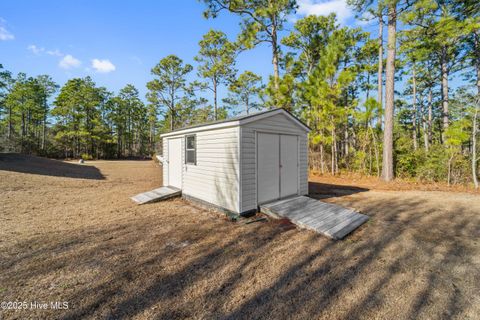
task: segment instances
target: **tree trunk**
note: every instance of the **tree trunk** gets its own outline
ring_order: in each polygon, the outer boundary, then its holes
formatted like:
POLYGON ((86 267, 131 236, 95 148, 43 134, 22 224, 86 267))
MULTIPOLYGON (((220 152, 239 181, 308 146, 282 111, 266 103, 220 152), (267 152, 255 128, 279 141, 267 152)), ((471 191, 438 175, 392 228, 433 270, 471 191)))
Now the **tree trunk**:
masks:
POLYGON ((321 143, 320 146, 320 153, 321 169, 321 173, 324 174, 325 172, 324 155, 324 150, 323 143, 321 143))
POLYGON ((378 88, 377 99, 379 107, 379 110, 381 110, 383 105, 383 16, 381 12, 379 14, 379 27, 378 46, 379 44, 378 53, 378 64, 377 85, 378 88))
POLYGON ((9 115, 8 128, 8 139, 10 140, 12 136, 12 130, 13 132, 12 127, 13 127, 12 124, 12 109, 13 108, 9 107, 9 112, 8 110, 9 115))
POLYGON ((413 127, 412 125, 413 143, 415 152, 418 148, 417 133, 417 114, 416 93, 416 80, 415 65, 413 65, 412 74, 412 81, 413 93, 412 100, 413 114, 412 121, 413 127))
MULTIPOLYGON (((441 69, 442 81, 441 88, 442 98, 443 120, 443 134, 444 136, 447 129, 448 129, 449 123, 449 108, 448 85, 449 87, 448 80, 448 75, 447 56, 446 47, 442 47, 441 64, 441 69)), ((445 137, 443 137, 443 141, 445 141, 445 137)))
POLYGON ((121 156, 122 150, 121 135, 121 131, 119 130, 117 130, 117 158, 120 158, 121 156))
POLYGON ((156 132, 155 123, 156 122, 152 121, 152 136, 151 145, 151 149, 157 151, 155 150, 156 148, 156 132))
MULTIPOLYGON (((477 133, 478 127, 477 129, 478 124, 477 122, 479 110, 479 105, 480 101, 477 97, 475 104, 476 102, 475 109, 475 113, 473 118, 472 133, 472 176, 475 188, 475 189, 479 189, 479 185, 477 173, 477 133)), ((478 94, 480 98, 480 90, 478 94)))
POLYGON ((349 155, 349 143, 350 137, 349 139, 348 125, 348 121, 347 123, 347 127, 345 128, 344 137, 345 141, 344 146, 344 151, 345 157, 348 157, 349 155))
POLYGON ((433 112, 432 107, 433 109, 432 102, 432 91, 430 87, 428 95, 428 140, 429 144, 432 144, 432 128, 433 116, 433 112))
POLYGON ((366 83, 367 83, 366 94, 365 100, 368 100, 370 96, 370 71, 367 72, 367 76, 366 83))
POLYGON ((249 99, 247 95, 245 102, 246 102, 246 111, 245 109, 247 116, 249 113, 249 99))
POLYGON ((154 150, 153 149, 153 128, 152 123, 150 120, 149 137, 149 141, 150 151, 154 150))
POLYGON ((447 185, 450 186, 451 184, 451 173, 452 163, 454 156, 453 154, 449 157, 447 166, 448 168, 447 181, 447 185))
POLYGON ((363 155, 362 164, 362 169, 365 173, 366 171, 366 166, 367 168, 366 161, 367 161, 366 154, 367 145, 368 135, 368 131, 366 131, 365 134, 365 136, 361 144, 361 150, 363 155))
POLYGON ((336 145, 336 137, 335 128, 332 128, 331 133, 332 138, 331 151, 331 169, 332 175, 335 175, 336 171, 336 154, 337 150, 336 145))
POLYGON ((425 104, 421 103, 420 108, 421 117, 422 121, 422 125, 424 142, 424 148, 427 153, 429 150, 429 145, 427 127, 427 121, 425 116, 425 112, 424 105, 425 104))
POLYGON ((368 165, 369 165, 368 168, 368 175, 371 175, 372 173, 372 149, 373 148, 369 147, 369 155, 368 160, 369 158, 368 165))
POLYGON ((30 118, 31 120, 30 113, 30 109, 27 109, 26 118, 26 123, 24 127, 25 129, 25 136, 28 136, 29 135, 30 123, 30 118))
POLYGON ((43 119, 42 133, 41 148, 43 150, 45 150, 46 132, 46 126, 47 116, 47 112, 45 111, 43 119))
POLYGON ((385 114, 384 137, 382 176, 383 180, 387 182, 393 180, 394 176, 393 165, 393 136, 394 114, 394 85, 395 67, 396 45, 396 2, 391 2, 388 7, 388 43, 386 69, 386 95, 385 114))
POLYGON ((131 111, 129 111, 128 132, 128 152, 130 157, 133 153, 132 151, 133 149, 133 139, 134 135, 133 128, 133 124, 131 111))
POLYGON ((174 112, 174 108, 172 105, 170 108, 170 130, 173 131, 174 129, 174 116, 175 118, 174 112))
POLYGON ((370 128, 373 140, 374 146, 375 155, 376 159, 376 165, 377 177, 380 177, 380 165, 379 154, 379 150, 376 135, 371 126, 370 128))
POLYGON ((472 136, 473 141, 472 146, 472 173, 474 185, 477 190, 479 186, 477 171, 477 141, 478 121, 478 117, 480 106, 480 36, 476 31, 474 34, 474 44, 475 52, 476 56, 475 63, 477 78, 476 84, 477 86, 477 97, 475 100, 475 112, 473 121, 472 136))
POLYGON ((275 91, 274 95, 275 99, 275 104, 278 103, 279 85, 279 59, 278 55, 279 55, 278 49, 277 30, 276 26, 275 21, 273 22, 271 35, 272 34, 271 38, 272 42, 272 62, 274 70, 274 87, 275 91))
POLYGON ((24 139, 26 130, 25 126, 26 126, 25 118, 25 114, 26 113, 22 112, 21 130, 21 151, 23 154, 24 150, 24 139))
POLYGON ((217 81, 216 77, 213 77, 213 84, 214 102, 214 120, 217 120, 218 116, 217 115, 217 81))
POLYGON ((334 144, 332 141, 331 148, 331 174, 334 175, 335 175, 335 151, 334 144))

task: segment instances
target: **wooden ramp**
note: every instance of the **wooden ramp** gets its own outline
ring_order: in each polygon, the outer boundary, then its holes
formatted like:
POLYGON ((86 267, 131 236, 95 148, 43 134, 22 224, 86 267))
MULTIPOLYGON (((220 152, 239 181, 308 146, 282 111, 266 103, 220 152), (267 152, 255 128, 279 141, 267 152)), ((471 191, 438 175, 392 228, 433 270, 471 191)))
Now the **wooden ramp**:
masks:
POLYGON ((181 195, 181 190, 174 187, 169 186, 167 187, 163 187, 155 189, 151 191, 145 192, 131 197, 132 200, 139 204, 143 204, 160 201, 181 195))
POLYGON ((313 230, 334 239, 341 239, 357 228, 368 220, 368 216, 361 214, 349 209, 333 204, 323 202, 304 196, 296 196, 291 198, 280 200, 265 204, 260 206, 260 211, 271 216, 287 218, 299 226, 313 230))

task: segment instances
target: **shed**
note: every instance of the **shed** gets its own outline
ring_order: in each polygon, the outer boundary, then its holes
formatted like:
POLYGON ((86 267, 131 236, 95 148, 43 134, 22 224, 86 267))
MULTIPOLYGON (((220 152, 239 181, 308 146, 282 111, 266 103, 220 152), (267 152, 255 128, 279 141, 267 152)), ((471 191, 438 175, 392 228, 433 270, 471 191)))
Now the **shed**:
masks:
POLYGON ((308 194, 308 158, 307 149, 309 128, 292 114, 283 109, 274 109, 266 111, 179 129, 161 135, 163 142, 163 185, 181 189, 183 196, 190 199, 205 202, 218 208, 238 214, 244 214, 255 212, 261 204, 292 196, 308 194))

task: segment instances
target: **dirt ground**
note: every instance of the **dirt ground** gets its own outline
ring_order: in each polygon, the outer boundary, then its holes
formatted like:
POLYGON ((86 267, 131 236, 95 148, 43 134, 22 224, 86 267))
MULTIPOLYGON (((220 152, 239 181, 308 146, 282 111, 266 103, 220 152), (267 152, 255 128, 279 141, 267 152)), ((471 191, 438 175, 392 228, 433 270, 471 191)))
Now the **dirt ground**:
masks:
POLYGON ((342 241, 332 241, 313 232, 300 229, 278 220, 248 224, 228 221, 223 215, 202 209, 180 199, 140 206, 134 204, 128 197, 161 185, 161 168, 152 161, 92 161, 80 166, 76 163, 0 154, 0 301, 27 302, 27 310, 0 310, 0 319, 50 318, 161 319, 479 319, 480 312, 480 195, 434 191, 392 191, 348 183, 335 184, 332 179, 313 177, 310 184, 311 196, 354 208, 370 216, 369 222, 342 241), (68 302, 68 309, 61 310, 32 308, 31 304, 56 302, 68 302))
POLYGON ((354 173, 343 173, 340 175, 332 176, 327 174, 325 175, 315 172, 310 175, 310 181, 317 181, 322 183, 322 185, 329 184, 335 185, 360 187, 374 190, 395 191, 409 191, 413 190, 418 191, 435 191, 462 192, 480 195, 480 190, 475 190, 472 183, 468 185, 456 184, 449 185, 445 182, 423 182, 412 179, 408 180, 398 178, 391 182, 386 183, 376 177, 370 176, 366 176, 354 173))

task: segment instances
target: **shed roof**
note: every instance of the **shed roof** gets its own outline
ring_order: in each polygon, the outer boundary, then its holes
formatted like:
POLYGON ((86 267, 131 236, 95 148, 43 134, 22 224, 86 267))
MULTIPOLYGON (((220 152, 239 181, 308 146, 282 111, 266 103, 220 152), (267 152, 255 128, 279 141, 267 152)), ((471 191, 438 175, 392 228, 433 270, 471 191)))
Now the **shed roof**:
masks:
POLYGON ((207 122, 190 126, 183 127, 161 135, 161 137, 170 136, 203 130, 213 129, 231 125, 240 125, 263 118, 275 115, 280 113, 284 113, 287 117, 291 118, 295 121, 308 132, 311 130, 308 126, 290 112, 282 108, 276 108, 251 114, 237 116, 230 118, 222 120, 212 121, 207 122))

